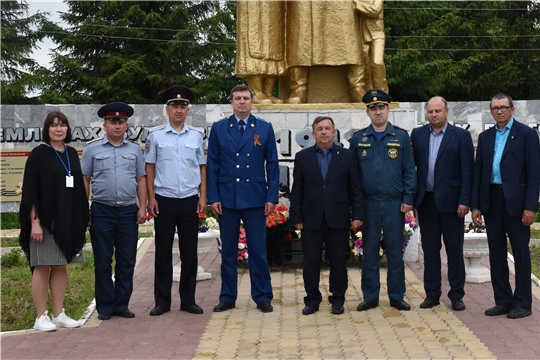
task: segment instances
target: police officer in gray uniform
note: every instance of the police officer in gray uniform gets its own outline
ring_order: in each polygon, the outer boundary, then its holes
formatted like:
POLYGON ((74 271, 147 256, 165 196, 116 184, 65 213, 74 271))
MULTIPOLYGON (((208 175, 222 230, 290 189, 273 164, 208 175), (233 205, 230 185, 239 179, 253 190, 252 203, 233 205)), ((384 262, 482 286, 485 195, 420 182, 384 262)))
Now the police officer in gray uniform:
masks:
POLYGON ((128 127, 127 120, 133 113, 133 107, 121 102, 114 102, 101 107, 98 112, 98 116, 104 119, 105 136, 88 143, 82 154, 82 172, 87 194, 89 193, 91 183, 92 196, 90 233, 94 255, 95 271, 95 291, 96 305, 99 320, 108 320, 114 315, 126 318, 132 318, 136 315, 128 309, 128 305, 133 289, 133 277, 136 258, 138 235, 138 224, 145 223, 147 192, 143 155, 139 145, 124 138, 128 127), (116 260, 115 273, 115 282, 113 284, 111 267, 113 251, 116 260), (138 197, 140 208, 136 204, 138 197))
POLYGON ((410 306, 403 299, 405 291, 405 282, 403 250, 405 214, 411 210, 416 189, 416 171, 408 133, 387 121, 390 113, 389 105, 393 98, 380 89, 371 89, 364 95, 362 100, 367 106, 367 114, 371 121, 371 125, 356 132, 350 140, 350 147, 359 162, 361 185, 365 201, 365 219, 363 227, 363 235, 364 253, 362 261, 362 290, 365 300, 358 305, 357 311, 364 311, 378 306, 379 302, 380 281, 378 256, 380 245, 381 228, 383 229, 385 246, 388 262, 387 282, 390 305, 400 310, 410 310, 410 306))
POLYGON ((194 94, 188 87, 177 85, 171 87, 164 92, 161 100, 165 104, 169 122, 165 125, 159 126, 151 130, 146 142, 145 156, 148 192, 148 211, 155 219, 155 268, 154 289, 155 307, 150 311, 150 316, 158 316, 170 311, 173 270, 172 263, 172 248, 175 230, 178 234, 181 263, 181 270, 179 290, 181 303, 180 310, 202 315, 203 311, 195 302, 196 277, 198 265, 197 250, 199 213, 205 213, 207 207, 206 196, 206 158, 204 152, 202 133, 185 123, 189 110, 189 104, 194 100, 194 94))

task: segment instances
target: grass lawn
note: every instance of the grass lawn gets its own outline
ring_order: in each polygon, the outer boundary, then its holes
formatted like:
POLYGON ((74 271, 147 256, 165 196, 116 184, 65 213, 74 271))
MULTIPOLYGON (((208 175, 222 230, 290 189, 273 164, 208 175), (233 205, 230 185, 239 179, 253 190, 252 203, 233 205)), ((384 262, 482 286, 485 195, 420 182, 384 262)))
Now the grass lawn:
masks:
MULTIPOLYGON (((21 250, 18 248, 0 257, 1 275, 1 318, 0 331, 31 329, 35 321, 36 314, 31 292, 31 279, 32 275, 26 258, 21 250)), ((85 260, 82 264, 72 264, 67 266, 68 278, 67 292, 64 303, 67 315, 74 319, 80 319, 94 297, 94 260, 92 251, 84 250, 85 260)), ((2 247, 18 247, 18 237, 4 237, 0 239, 2 247)), ((152 237, 153 231, 145 231, 139 233, 139 238, 145 238, 152 237)), ((48 303, 48 310, 52 312, 52 305, 49 294, 48 303)), ((87 244, 91 241, 87 231, 87 244)), ((112 267, 114 268, 114 258, 112 267)))
MULTIPOLYGON (((2 274, 1 281, 1 312, 2 316, 1 331, 8 331, 32 328, 36 318, 36 314, 31 292, 31 272, 26 257, 17 249, 1 257, 2 274)), ((79 264, 74 264, 67 266, 68 278, 67 290, 64 304, 67 315, 74 319, 80 319, 94 297, 94 260, 92 251, 84 251, 85 261, 79 264)), ((52 312, 52 303, 49 295, 47 309, 52 312)))

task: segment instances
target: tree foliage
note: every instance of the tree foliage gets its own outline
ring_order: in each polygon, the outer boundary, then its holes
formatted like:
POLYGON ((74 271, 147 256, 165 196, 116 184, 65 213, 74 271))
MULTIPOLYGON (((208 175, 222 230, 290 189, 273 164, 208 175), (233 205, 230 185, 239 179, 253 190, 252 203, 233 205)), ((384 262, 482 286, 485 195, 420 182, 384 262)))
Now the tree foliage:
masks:
POLYGON ((540 14, 538 2, 530 1, 385 1, 385 25, 387 36, 385 61, 387 65, 390 91, 395 99, 403 101, 424 101, 432 95, 442 95, 448 100, 488 100, 497 92, 505 92, 518 99, 537 99, 540 94, 540 35, 537 19, 540 14))
POLYGON ((20 104, 32 103, 33 99, 28 98, 27 94, 37 88, 39 84, 36 74, 40 68, 39 64, 31 57, 33 49, 37 47, 37 43, 46 36, 40 30, 49 23, 46 18, 47 13, 38 12, 30 17, 28 13, 28 1, 1 1, 1 12, 1 99, 1 103, 20 104))
POLYGON ((59 45, 53 55, 52 75, 41 98, 46 103, 105 103, 113 101, 122 101, 142 104, 159 102, 160 94, 168 87, 175 84, 183 84, 193 89, 197 96, 196 103, 218 103, 226 100, 226 91, 239 81, 234 76, 234 58, 235 4, 227 2, 204 1, 67 1, 70 10, 60 16, 68 25, 67 29, 56 28, 53 38, 59 45))

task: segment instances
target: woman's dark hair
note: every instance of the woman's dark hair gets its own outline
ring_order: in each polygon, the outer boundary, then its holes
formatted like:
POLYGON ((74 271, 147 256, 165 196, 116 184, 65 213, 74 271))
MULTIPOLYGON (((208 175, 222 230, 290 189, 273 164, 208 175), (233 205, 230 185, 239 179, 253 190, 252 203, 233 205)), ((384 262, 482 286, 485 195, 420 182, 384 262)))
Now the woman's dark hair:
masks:
POLYGON ((42 136, 42 141, 48 144, 50 144, 49 130, 55 119, 57 119, 61 123, 67 125, 67 130, 66 137, 64 141, 66 143, 71 142, 72 138, 72 132, 67 116, 63 113, 59 111, 51 111, 47 116, 44 123, 41 136, 42 136))

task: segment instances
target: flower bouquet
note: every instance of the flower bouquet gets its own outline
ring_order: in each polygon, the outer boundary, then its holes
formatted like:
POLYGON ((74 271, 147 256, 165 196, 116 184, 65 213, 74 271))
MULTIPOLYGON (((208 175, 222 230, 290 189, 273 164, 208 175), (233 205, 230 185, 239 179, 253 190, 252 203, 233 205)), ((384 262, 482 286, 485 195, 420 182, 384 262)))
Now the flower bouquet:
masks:
MULTIPOLYGON (((414 233, 418 227, 416 220, 412 212, 408 212, 410 213, 405 214, 405 223, 403 233, 404 239, 402 249, 404 252, 408 245, 411 238, 414 233)), ((363 253, 363 247, 362 232, 360 231, 355 234, 351 234, 351 238, 350 243, 351 251, 357 259, 361 260, 363 253)), ((379 253, 379 257, 385 256, 384 244, 383 240, 384 238, 384 234, 381 230, 381 245, 379 253)))
POLYGON ((465 223, 465 227, 464 232, 467 233, 485 233, 486 231, 485 225, 479 226, 475 225, 472 221, 468 226, 465 223))
POLYGON ((291 227, 289 219, 289 208, 283 203, 279 203, 275 208, 273 212, 266 217, 266 233, 267 255, 267 259, 269 266, 274 264, 279 266, 283 265, 284 260, 283 251, 285 247, 290 248, 290 241, 292 240, 291 227))
POLYGON ((199 233, 203 233, 211 231, 215 231, 219 230, 219 225, 217 220, 212 212, 210 208, 208 208, 205 214, 198 214, 199 218, 199 222, 198 231, 199 233))

